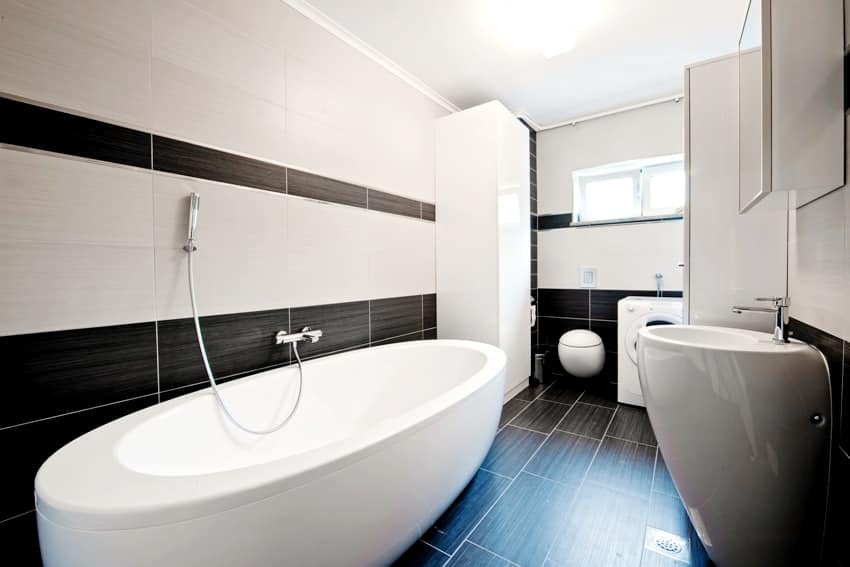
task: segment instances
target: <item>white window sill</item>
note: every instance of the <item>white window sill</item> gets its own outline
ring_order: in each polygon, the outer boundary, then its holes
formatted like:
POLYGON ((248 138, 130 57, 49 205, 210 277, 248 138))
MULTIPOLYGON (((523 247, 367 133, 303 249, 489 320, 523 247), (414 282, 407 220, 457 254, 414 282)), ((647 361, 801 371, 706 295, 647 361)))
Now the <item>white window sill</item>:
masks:
POLYGON ((581 222, 571 222, 569 227, 583 227, 626 224, 633 224, 651 222, 658 222, 679 220, 683 220, 683 214, 667 215, 647 216, 616 219, 612 219, 581 222))

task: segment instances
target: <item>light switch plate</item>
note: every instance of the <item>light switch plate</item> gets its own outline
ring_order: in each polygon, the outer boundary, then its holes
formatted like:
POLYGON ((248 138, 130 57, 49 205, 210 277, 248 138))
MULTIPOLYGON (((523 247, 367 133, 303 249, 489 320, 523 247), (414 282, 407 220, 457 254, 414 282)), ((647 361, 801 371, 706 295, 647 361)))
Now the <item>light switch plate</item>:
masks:
POLYGON ((597 268, 583 267, 580 269, 579 288, 597 288, 597 268))

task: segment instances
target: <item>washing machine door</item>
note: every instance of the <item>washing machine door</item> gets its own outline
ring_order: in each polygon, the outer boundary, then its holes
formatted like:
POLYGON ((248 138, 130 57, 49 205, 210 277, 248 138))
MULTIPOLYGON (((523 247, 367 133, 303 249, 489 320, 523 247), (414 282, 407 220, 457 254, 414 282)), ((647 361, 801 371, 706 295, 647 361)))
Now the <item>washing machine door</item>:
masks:
POLYGON ((625 334, 623 347, 626 351, 631 361, 637 365, 637 343, 638 333, 641 328, 648 326, 682 324, 682 317, 676 314, 656 312, 651 312, 640 317, 632 323, 625 334))

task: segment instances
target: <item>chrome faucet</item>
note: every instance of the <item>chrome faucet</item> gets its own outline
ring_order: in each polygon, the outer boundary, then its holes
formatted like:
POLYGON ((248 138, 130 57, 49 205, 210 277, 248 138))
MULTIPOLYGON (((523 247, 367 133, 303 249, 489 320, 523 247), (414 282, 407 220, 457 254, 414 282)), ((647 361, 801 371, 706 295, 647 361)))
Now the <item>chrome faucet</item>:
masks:
POLYGON ((305 327, 298 333, 291 333, 281 330, 276 335, 276 343, 277 345, 301 342, 315 343, 323 336, 323 332, 320 330, 313 330, 309 327, 305 327))
POLYGON ((789 342, 789 334, 787 324, 787 310, 790 304, 789 298, 785 297, 768 297, 764 298, 755 298, 755 301, 769 302, 773 302, 773 307, 732 306, 732 311, 739 314, 745 312, 758 312, 775 313, 775 319, 776 321, 772 339, 773 343, 782 344, 789 342))

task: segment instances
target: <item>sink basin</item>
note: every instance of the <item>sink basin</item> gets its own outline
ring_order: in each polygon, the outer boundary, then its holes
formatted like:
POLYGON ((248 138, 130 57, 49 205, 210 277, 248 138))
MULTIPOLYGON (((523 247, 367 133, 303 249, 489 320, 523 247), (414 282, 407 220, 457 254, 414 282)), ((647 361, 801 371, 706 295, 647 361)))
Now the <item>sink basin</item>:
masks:
POLYGON ((639 377, 647 409, 662 454, 694 526, 712 560, 720 567, 759 565, 805 565, 818 563, 823 533, 831 423, 829 377, 825 359, 814 347, 795 340, 785 344, 773 343, 771 334, 721 327, 670 325, 642 328, 638 337, 639 377))

